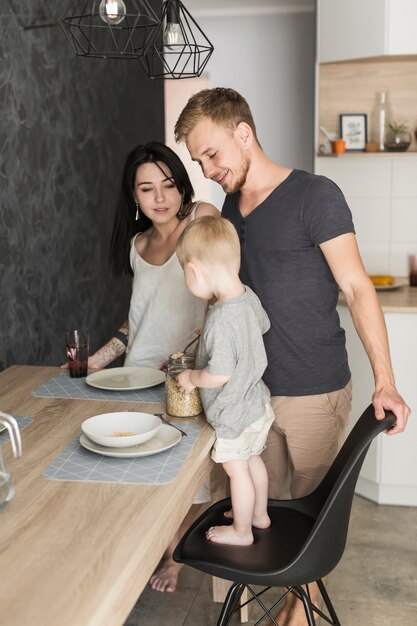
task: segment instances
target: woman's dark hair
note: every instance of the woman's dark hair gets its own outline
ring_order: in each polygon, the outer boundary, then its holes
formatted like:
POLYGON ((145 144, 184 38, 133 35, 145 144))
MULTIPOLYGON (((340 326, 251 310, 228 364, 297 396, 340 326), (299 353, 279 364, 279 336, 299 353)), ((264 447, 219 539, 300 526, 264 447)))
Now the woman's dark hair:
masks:
MULTIPOLYGON (((124 165, 121 188, 116 208, 110 245, 109 264, 111 271, 116 275, 133 274, 130 264, 129 256, 131 239, 135 234, 146 231, 153 223, 140 211, 140 217, 136 222, 136 204, 133 196, 136 174, 138 167, 146 163, 164 164, 169 170, 173 182, 183 198, 182 206, 178 214, 179 219, 183 219, 191 212, 194 193, 188 174, 181 160, 174 151, 164 144, 154 141, 134 148, 127 157, 124 165)), ((161 171, 166 172, 160 167, 161 171)))

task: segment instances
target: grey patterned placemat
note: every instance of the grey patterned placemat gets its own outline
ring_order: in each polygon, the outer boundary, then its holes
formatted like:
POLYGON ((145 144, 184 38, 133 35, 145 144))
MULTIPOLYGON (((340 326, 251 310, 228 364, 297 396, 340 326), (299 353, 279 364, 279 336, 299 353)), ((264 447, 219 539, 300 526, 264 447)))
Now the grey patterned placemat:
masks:
POLYGON ((98 389, 87 384, 83 378, 71 378, 66 371, 55 376, 44 383, 32 392, 32 395, 39 397, 51 397, 75 399, 107 400, 145 402, 151 403, 160 402, 165 402, 165 387, 163 383, 157 386, 145 389, 128 391, 110 391, 98 389))
POLYGON ((173 481, 198 437, 201 427, 197 424, 181 424, 181 428, 187 432, 187 437, 182 437, 178 444, 166 451, 149 456, 132 458, 121 458, 105 457, 87 450, 82 447, 79 442, 80 433, 44 471, 43 476, 49 479, 71 481, 108 482, 135 484, 161 484, 173 481))
MULTIPOLYGON (((16 420, 18 424, 20 432, 33 421, 33 418, 25 416, 13 416, 16 420)), ((10 441, 10 439, 9 434, 7 429, 6 429, 0 433, 0 445, 1 445, 6 441, 10 441)))

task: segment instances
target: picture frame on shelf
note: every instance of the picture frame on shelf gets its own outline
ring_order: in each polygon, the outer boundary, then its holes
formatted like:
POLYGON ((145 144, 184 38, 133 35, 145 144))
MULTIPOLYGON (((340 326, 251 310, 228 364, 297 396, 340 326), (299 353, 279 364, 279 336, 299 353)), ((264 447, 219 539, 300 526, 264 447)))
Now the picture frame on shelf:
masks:
POLYGON ((359 113, 351 113, 347 114, 340 114, 339 118, 340 120, 340 137, 345 140, 346 147, 346 151, 364 151, 367 143, 367 114, 359 113))

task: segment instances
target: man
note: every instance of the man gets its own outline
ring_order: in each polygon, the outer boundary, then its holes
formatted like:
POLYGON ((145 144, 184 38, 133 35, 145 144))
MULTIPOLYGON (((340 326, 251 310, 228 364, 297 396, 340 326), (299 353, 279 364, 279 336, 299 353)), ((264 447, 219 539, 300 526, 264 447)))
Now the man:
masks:
MULTIPOLYGON (((257 294, 271 321, 271 330, 264 336, 268 360, 264 380, 270 389, 275 418, 264 455, 270 480, 270 497, 279 498, 290 469, 292 497, 300 497, 312 491, 324 476, 343 442, 351 405, 351 381, 345 346, 345 334, 340 325, 336 307, 340 288, 346 298, 355 326, 369 358, 375 378, 375 390, 372 397, 377 420, 384 418, 384 409, 393 411, 398 421, 389 434, 399 433, 405 429, 410 410, 396 389, 391 364, 385 323, 375 290, 365 270, 358 250, 350 211, 340 190, 333 182, 323 177, 284 167, 270 160, 259 144, 251 111, 245 99, 233 89, 217 88, 202 91, 191 97, 178 119, 175 129, 176 141, 185 141, 192 158, 200 164, 204 176, 220 184, 227 195, 222 214, 234 224, 241 240, 241 280, 257 294)), ((292 596, 276 618, 287 626, 306 626, 303 605, 292 596)))

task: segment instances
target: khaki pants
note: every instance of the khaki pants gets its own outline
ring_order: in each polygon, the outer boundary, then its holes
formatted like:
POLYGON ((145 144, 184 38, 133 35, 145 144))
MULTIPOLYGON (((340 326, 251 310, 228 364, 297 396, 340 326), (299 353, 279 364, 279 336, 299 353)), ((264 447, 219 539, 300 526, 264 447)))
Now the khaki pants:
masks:
POLYGON ((269 432, 266 448, 262 454, 269 476, 269 498, 280 498, 290 470, 291 473, 290 491, 293 498, 301 497, 313 491, 323 478, 338 452, 344 440, 351 407, 352 385, 350 381, 346 387, 340 390, 324 394, 297 397, 277 396, 271 397, 271 404, 275 414, 275 420, 269 432))

